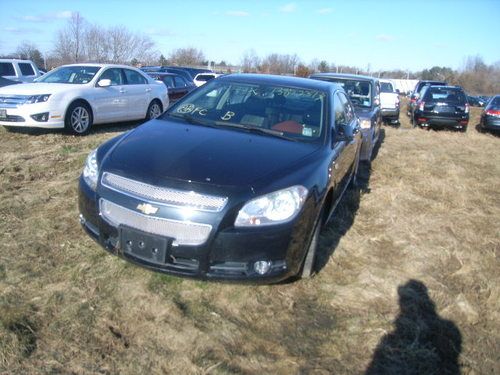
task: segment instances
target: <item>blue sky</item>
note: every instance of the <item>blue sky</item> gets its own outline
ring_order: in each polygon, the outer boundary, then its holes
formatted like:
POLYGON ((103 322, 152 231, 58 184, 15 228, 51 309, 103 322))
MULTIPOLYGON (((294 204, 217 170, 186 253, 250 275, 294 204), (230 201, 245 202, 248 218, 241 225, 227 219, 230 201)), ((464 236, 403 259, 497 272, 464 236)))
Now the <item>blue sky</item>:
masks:
POLYGON ((57 30, 64 28, 71 12, 78 11, 88 22, 106 26, 125 25, 129 30, 148 34, 156 43, 157 49, 166 56, 175 48, 194 47, 202 50, 207 59, 238 64, 245 52, 252 49, 261 57, 271 53, 296 54, 306 65, 315 59, 342 65, 351 65, 370 70, 399 69, 415 71, 437 65, 459 69, 467 56, 480 55, 488 65, 500 61, 500 0, 463 0, 371 1, 344 0, 340 1, 303 0, 290 1, 230 0, 132 1, 124 0, 118 1, 0 0, 0 54, 12 53, 23 40, 33 43, 45 54, 51 51, 57 30))

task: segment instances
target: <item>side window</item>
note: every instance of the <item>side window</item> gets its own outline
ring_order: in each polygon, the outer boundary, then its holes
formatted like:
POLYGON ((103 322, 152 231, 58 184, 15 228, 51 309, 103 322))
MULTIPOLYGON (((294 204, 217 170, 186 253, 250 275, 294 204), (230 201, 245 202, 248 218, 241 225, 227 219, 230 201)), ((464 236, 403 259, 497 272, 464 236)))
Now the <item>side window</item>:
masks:
POLYGON ((0 76, 16 76, 13 64, 8 62, 1 62, 0 65, 0 76))
POLYGON ((345 120, 346 124, 349 124, 355 117, 355 113, 353 108, 351 104, 344 93, 340 92, 338 94, 340 100, 344 107, 345 111, 345 120))
POLYGON ((180 77, 175 76, 174 79, 175 83, 175 87, 186 87, 186 84, 184 80, 180 77))
POLYGON ((349 124, 348 123, 346 116, 345 106, 341 99, 340 98, 340 93, 337 93, 334 97, 334 111, 335 127, 337 131, 339 130, 341 125, 349 124))
POLYGON ((110 68, 103 73, 99 79, 101 80, 104 79, 110 79, 112 87, 114 85, 122 85, 123 83, 123 79, 120 68, 110 68))
POLYGON ((173 76, 164 76, 163 79, 163 81, 167 87, 168 88, 174 88, 173 76))
POLYGON ((19 67, 21 71, 22 75, 27 76, 31 76, 35 75, 35 73, 33 67, 28 63, 19 63, 19 67))
POLYGON ((147 80, 139 73, 135 71, 127 69, 124 69, 125 77, 126 75, 127 84, 132 85, 143 84, 147 84, 147 80))

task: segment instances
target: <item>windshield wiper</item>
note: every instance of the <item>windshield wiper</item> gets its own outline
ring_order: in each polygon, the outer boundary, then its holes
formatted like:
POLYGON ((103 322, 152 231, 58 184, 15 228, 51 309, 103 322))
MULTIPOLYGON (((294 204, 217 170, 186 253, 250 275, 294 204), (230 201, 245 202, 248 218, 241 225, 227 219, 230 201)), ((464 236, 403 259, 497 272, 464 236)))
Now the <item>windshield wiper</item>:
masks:
POLYGON ((206 122, 192 116, 188 114, 168 114, 169 117, 172 117, 184 120, 189 123, 192 124, 208 126, 212 126, 206 122))
POLYGON ((231 127, 244 130, 250 132, 261 134, 269 135, 282 139, 284 139, 292 141, 297 141, 297 139, 285 136, 283 132, 275 130, 264 128, 253 127, 239 124, 235 123, 218 121, 217 120, 216 125, 222 126, 231 127))

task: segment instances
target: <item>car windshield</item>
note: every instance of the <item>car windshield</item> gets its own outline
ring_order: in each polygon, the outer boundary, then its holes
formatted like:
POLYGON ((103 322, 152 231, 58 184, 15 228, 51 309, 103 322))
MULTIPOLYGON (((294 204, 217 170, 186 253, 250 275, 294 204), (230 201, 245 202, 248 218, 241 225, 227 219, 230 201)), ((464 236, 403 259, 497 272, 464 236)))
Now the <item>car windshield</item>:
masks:
POLYGON ((54 70, 44 75, 36 81, 38 82, 51 83, 80 84, 85 84, 91 81, 96 74, 101 68, 94 66, 65 66, 54 70))
POLYGON ((343 87, 345 91, 348 95, 353 105, 357 107, 368 108, 372 108, 372 89, 371 85, 369 81, 352 80, 348 79, 332 77, 329 77, 326 79, 330 82, 334 82, 343 87))
POLYGON ((192 123, 216 127, 228 127, 302 141, 313 141, 320 138, 323 130, 325 121, 326 93, 316 90, 261 84, 242 83, 228 80, 212 80, 178 103, 173 106, 167 111, 166 116, 181 118, 192 123))
POLYGON ((495 96, 491 101, 488 106, 491 109, 500 109, 500 96, 495 96))
POLYGON ((394 91, 392 84, 388 82, 381 82, 380 86, 381 92, 386 93, 393 93, 394 91))
POLYGON ((425 95, 425 100, 428 101, 444 102, 458 104, 465 104, 466 100, 465 94, 460 90, 455 88, 437 87, 430 87, 425 95))

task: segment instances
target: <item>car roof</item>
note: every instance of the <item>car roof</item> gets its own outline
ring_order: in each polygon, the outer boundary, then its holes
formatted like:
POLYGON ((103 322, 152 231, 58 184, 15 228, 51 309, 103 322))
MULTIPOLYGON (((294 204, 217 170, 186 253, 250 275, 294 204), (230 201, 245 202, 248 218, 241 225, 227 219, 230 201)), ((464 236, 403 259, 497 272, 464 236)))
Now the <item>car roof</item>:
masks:
POLYGON ((329 91, 333 88, 342 89, 339 85, 331 82, 310 79, 306 78, 290 76, 285 76, 266 74, 238 73, 236 74, 230 74, 221 76, 216 79, 220 82, 225 80, 242 82, 280 85, 284 86, 325 91, 329 91))
POLYGON ((310 75, 310 78, 324 78, 322 77, 329 78, 327 77, 344 79, 359 80, 373 81, 372 82, 378 81, 378 78, 372 77, 370 76, 353 74, 339 73, 327 72, 329 73, 317 73, 310 75))
POLYGON ((71 64, 61 65, 65 67, 74 66, 84 66, 95 67, 106 68, 110 67, 119 68, 127 68, 129 69, 140 70, 136 68, 128 65, 119 64, 99 63, 73 63, 75 64, 71 64))
POLYGON ((445 85, 429 85, 430 88, 448 89, 458 89, 463 91, 463 88, 461 86, 445 85))
POLYGON ((153 75, 158 76, 177 76, 183 78, 183 77, 175 73, 167 72, 144 72, 148 75, 153 76, 153 75))

